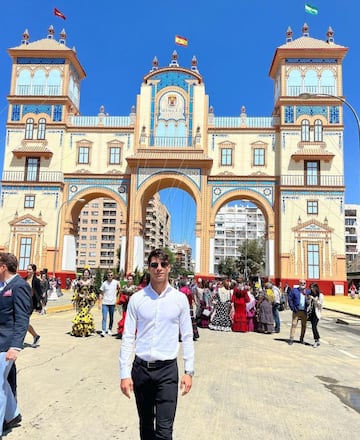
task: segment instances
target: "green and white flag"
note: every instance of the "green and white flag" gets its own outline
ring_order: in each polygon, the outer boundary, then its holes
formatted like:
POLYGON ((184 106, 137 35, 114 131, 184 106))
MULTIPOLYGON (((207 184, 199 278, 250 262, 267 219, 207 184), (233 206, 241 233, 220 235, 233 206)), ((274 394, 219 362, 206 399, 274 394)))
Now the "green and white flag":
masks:
POLYGON ((305 5, 305 11, 310 14, 315 15, 319 14, 318 13, 318 8, 315 7, 307 3, 305 5))

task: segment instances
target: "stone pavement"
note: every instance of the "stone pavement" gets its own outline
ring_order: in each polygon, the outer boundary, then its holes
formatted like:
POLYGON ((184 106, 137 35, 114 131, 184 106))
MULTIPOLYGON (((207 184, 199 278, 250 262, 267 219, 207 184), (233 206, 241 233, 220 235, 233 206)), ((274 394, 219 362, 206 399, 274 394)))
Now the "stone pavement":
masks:
MULTIPOLYGON (((360 430, 360 414, 334 394, 334 387, 345 393, 360 389, 359 363, 360 349, 356 335, 345 336, 327 317, 332 311, 324 311, 321 345, 318 349, 295 343, 292 347, 287 344, 291 319, 291 311, 282 311, 281 316, 281 334, 264 335, 251 332, 245 334, 215 332, 200 328, 200 338, 196 343, 195 375, 192 390, 186 397, 179 397, 177 415, 174 428, 174 440, 193 440, 203 438, 218 440, 230 440, 244 438, 275 440, 357 440, 360 430)), ((32 339, 29 333, 25 341, 25 348, 17 360, 18 376, 18 398, 23 418, 21 426, 4 436, 4 440, 51 440, 55 439, 74 440, 84 437, 88 440, 138 440, 138 422, 134 398, 129 400, 120 393, 118 374, 118 355, 121 341, 113 337, 102 338, 97 334, 84 338, 76 338, 69 335, 75 311, 69 310, 58 313, 59 307, 70 306, 71 295, 66 293, 56 304, 50 304, 46 315, 32 315, 31 322, 41 336, 40 344, 36 349, 30 346, 32 339)), ((335 307, 350 306, 353 313, 360 300, 337 298, 325 302, 329 308, 336 301, 335 307)), ((92 310, 98 332, 101 325, 101 314, 96 305, 92 310)), ((311 330, 309 327, 305 340, 312 344, 311 330)), ((183 370, 180 348, 179 369, 183 370)), ((116 313, 115 322, 120 316, 116 313)))

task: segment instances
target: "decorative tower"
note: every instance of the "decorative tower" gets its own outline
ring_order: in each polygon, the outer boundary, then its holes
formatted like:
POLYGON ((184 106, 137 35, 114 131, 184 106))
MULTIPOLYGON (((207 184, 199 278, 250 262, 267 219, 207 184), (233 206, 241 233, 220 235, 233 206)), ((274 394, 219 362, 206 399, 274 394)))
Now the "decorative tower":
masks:
POLYGON ((277 145, 277 173, 279 177, 279 206, 278 227, 282 234, 277 257, 281 262, 281 279, 326 279, 335 281, 346 279, 344 247, 344 181, 342 89, 342 64, 347 51, 346 47, 335 44, 333 30, 329 28, 326 42, 310 37, 308 24, 304 24, 301 37, 294 40, 291 28, 286 31, 286 43, 276 50, 270 70, 270 76, 274 81, 274 113, 279 125, 279 139, 277 145))

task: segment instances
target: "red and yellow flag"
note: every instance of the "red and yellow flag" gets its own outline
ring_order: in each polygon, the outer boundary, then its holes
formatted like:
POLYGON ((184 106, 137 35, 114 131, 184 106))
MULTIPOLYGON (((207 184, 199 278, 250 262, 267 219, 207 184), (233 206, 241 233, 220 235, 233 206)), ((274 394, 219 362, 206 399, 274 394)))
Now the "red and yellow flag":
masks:
POLYGON ((176 35, 175 38, 175 42, 176 44, 182 46, 186 46, 184 47, 188 46, 188 39, 184 37, 176 35))
POLYGON ((66 20, 66 16, 59 10, 56 8, 54 8, 53 12, 55 16, 59 17, 65 20, 66 20))

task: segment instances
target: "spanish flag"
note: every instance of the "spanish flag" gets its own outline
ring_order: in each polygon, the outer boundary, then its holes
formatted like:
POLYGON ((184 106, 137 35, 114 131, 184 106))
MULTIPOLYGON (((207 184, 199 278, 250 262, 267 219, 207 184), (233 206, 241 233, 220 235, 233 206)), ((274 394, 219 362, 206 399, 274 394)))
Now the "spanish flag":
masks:
POLYGON ((66 16, 59 10, 56 8, 54 8, 53 12, 55 16, 59 17, 65 20, 66 20, 66 16))
POLYGON ((186 46, 184 47, 188 46, 188 42, 187 38, 180 36, 176 35, 175 38, 175 42, 176 44, 182 46, 186 46))

